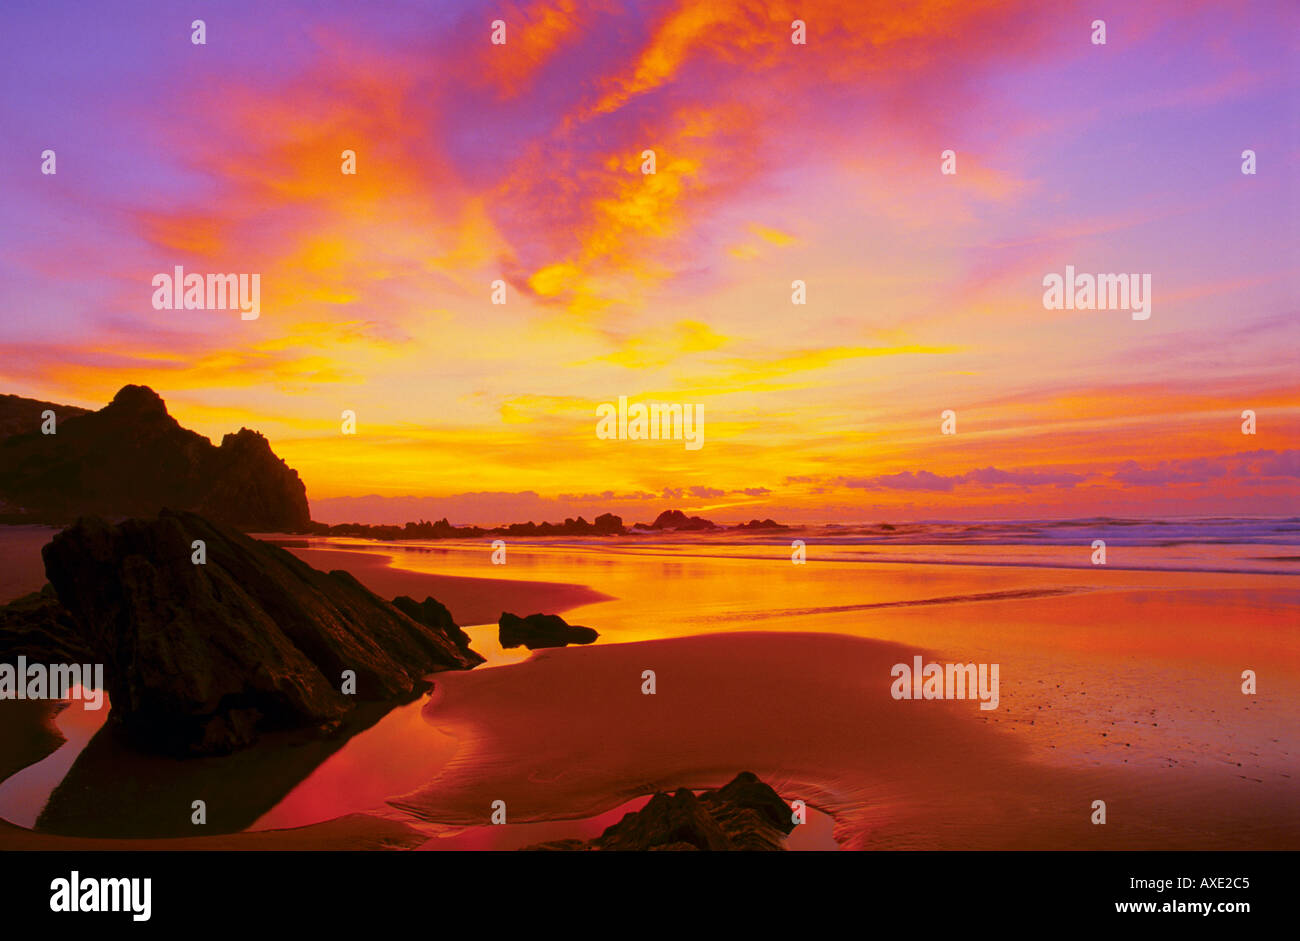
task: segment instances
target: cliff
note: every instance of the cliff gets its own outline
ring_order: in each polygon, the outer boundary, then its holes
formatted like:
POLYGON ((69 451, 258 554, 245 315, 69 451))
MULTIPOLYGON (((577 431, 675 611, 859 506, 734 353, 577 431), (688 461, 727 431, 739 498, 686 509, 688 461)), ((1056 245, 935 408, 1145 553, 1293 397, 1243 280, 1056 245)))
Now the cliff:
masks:
POLYGON ((168 412, 162 399, 148 387, 131 385, 123 387, 108 406, 95 412, 8 397, 0 411, 19 432, 0 439, 0 521, 66 524, 85 514, 106 517, 154 516, 164 508, 196 511, 216 522, 251 531, 306 531, 311 524, 305 488, 297 473, 274 454, 264 436, 246 429, 225 436, 219 448, 201 435, 182 427, 168 412), (41 434, 39 414, 47 406, 57 414, 56 434, 41 434))

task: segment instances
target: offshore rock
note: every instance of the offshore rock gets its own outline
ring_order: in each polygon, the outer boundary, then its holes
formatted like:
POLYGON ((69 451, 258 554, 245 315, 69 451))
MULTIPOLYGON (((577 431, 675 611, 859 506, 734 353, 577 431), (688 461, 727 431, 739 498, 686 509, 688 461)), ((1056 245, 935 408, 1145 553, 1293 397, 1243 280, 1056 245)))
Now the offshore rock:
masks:
POLYGON ((672 793, 657 792, 641 810, 629 813, 593 841, 563 840, 539 844, 527 848, 535 850, 628 851, 783 851, 785 839, 794 827, 790 808, 773 789, 750 772, 743 772, 724 787, 696 794, 684 788, 672 793))
POLYGON ((590 644, 598 638, 598 632, 589 627, 567 624, 559 615, 533 614, 522 618, 516 615, 503 612, 499 620, 499 642, 504 649, 522 646, 532 649, 561 647, 571 644, 590 644))

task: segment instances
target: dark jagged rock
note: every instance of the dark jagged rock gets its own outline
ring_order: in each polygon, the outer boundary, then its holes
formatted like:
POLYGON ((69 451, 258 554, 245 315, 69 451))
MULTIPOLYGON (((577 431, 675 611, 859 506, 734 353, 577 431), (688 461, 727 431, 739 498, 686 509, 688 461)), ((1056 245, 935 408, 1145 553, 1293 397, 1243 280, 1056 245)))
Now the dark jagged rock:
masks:
POLYGON ((242 427, 237 433, 224 435, 221 446, 210 455, 212 484, 194 509, 201 515, 245 531, 276 532, 303 532, 311 525, 305 487, 295 471, 274 454, 267 439, 258 432, 242 427))
POLYGON ((742 772, 724 787, 701 794, 700 799, 729 838, 734 848, 741 850, 783 850, 783 841, 794 828, 791 809, 776 791, 751 772, 742 772))
POLYGON ((717 528, 716 524, 697 516, 689 517, 681 510, 669 510, 661 513, 649 528, 658 530, 691 531, 713 529, 717 528))
POLYGON ((747 523, 738 524, 735 528, 741 530, 788 530, 790 527, 780 524, 769 518, 761 520, 754 519, 747 523))
POLYGON ((429 595, 423 602, 416 602, 408 596, 399 596, 391 601, 394 606, 418 622, 447 635, 465 655, 482 663, 484 658, 470 649, 471 640, 468 634, 455 623, 448 608, 429 595))
POLYGON ((478 538, 486 535, 523 537, 552 536, 622 535, 625 531, 621 517, 605 512, 590 523, 580 516, 576 520, 568 517, 563 523, 535 522, 515 523, 490 529, 474 526, 454 526, 445 518, 436 522, 423 521, 409 522, 402 526, 352 523, 329 525, 312 523, 308 531, 318 535, 347 536, 388 540, 409 539, 478 538))
MULTIPOLYGON (((680 510, 670 510, 660 513, 653 524, 637 523, 630 527, 625 526, 621 517, 611 513, 600 514, 591 523, 583 517, 565 519, 562 523, 527 521, 489 528, 477 526, 453 526, 445 518, 436 522, 422 521, 397 525, 349 523, 330 525, 312 522, 306 531, 319 535, 344 536, 390 540, 410 539, 475 538, 486 536, 505 536, 526 538, 552 536, 604 536, 642 534, 657 531, 710 531, 728 528, 697 516, 688 516, 680 510)), ((791 528, 769 519, 752 521, 732 528, 744 530, 787 530, 791 528)))
POLYGON ((724 851, 731 848, 727 835, 695 794, 686 788, 672 794, 658 793, 639 811, 625 815, 621 821, 606 829, 598 841, 600 849, 616 851, 640 851, 678 846, 698 850, 724 851))
POLYGON ((509 613, 503 613, 499 620, 499 641, 503 649, 524 646, 530 649, 562 647, 571 644, 590 644, 600 635, 589 627, 567 624, 559 615, 533 614, 523 618, 509 613))
POLYGON ((564 840, 538 844, 527 849, 537 850, 638 851, 779 851, 784 849, 784 840, 794 827, 789 807, 774 790, 750 772, 743 772, 724 787, 697 794, 684 788, 672 793, 657 792, 641 810, 626 814, 622 820, 606 829, 601 836, 591 841, 564 840))
POLYGON ((724 529, 781 531, 793 528, 770 519, 754 520, 731 527, 725 527, 697 516, 688 516, 680 510, 670 510, 659 514, 654 523, 636 523, 630 527, 625 526, 621 517, 611 513, 600 514, 591 523, 581 516, 576 519, 567 518, 561 523, 527 521, 490 528, 452 525, 446 518, 435 522, 423 520, 399 525, 348 523, 330 525, 314 522, 305 530, 317 535, 355 537, 388 540, 461 538, 466 539, 487 536, 510 536, 514 537, 635 535, 658 531, 707 531, 724 529))
POLYGON ((384 540, 462 538, 476 538, 486 534, 488 530, 473 526, 454 526, 445 518, 434 523, 425 520, 408 522, 402 526, 379 524, 347 523, 330 525, 313 521, 308 530, 312 535, 343 536, 384 540))
POLYGON ((284 550, 186 512, 165 511, 155 520, 129 520, 117 525, 87 517, 58 535, 42 550, 48 579, 78 627, 78 636, 103 665, 113 716, 139 748, 171 754, 217 754, 251 744, 259 731, 334 726, 360 702, 400 702, 425 689, 427 673, 475 666, 483 658, 464 650, 445 632, 413 618, 369 591, 345 571, 319 572, 284 550), (355 696, 342 693, 344 670, 356 672, 355 696), (205 542, 206 564, 192 563, 194 540, 205 542))
POLYGON ((484 532, 491 534, 518 536, 587 535, 615 535, 624 533, 621 517, 607 513, 597 517, 594 523, 586 521, 581 515, 577 519, 566 518, 563 523, 554 524, 546 522, 535 524, 530 521, 526 523, 517 523, 484 532))
POLYGON ((29 662, 56 663, 83 663, 93 660, 91 649, 80 636, 77 626, 71 615, 58 599, 52 587, 47 584, 41 591, 26 595, 0 608, 0 663, 16 663, 18 656, 25 656, 29 662))
POLYGON ((115 518, 156 515, 164 506, 197 511, 216 521, 245 530, 302 532, 311 524, 305 488, 297 473, 276 456, 263 436, 247 429, 226 436, 219 448, 201 435, 181 427, 168 413, 162 399, 146 386, 127 385, 102 410, 91 412, 57 406, 57 434, 45 435, 36 429, 0 440, 0 497, 6 522, 65 523, 85 514, 115 518))

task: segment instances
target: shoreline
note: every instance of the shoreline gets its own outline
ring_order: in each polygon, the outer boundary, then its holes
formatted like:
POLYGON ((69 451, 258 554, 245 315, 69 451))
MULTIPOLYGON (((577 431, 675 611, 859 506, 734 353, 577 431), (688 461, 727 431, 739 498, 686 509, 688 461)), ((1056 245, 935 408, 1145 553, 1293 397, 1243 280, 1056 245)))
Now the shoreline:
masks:
MULTIPOLYGON (((288 786, 266 810, 271 827, 203 837, 112 838, 69 836, 0 825, 0 846, 166 849, 487 848, 517 841, 485 827, 484 793, 508 801, 511 821, 548 839, 579 834, 654 790, 717 788, 741 770, 751 770, 780 793, 826 815, 844 849, 1294 849, 1300 846, 1300 810, 1290 798, 1296 738, 1286 725, 1291 694, 1300 688, 1300 661, 1290 645, 1294 591, 1282 580, 1234 571, 1208 584, 1185 572, 1162 570, 1144 579, 1104 572, 1070 590, 1041 585, 1029 566, 1017 589, 972 572, 969 593, 930 595, 932 577, 902 565, 876 583, 830 566, 741 569, 735 556, 687 568, 671 553, 639 560, 524 549, 512 571, 545 575, 544 581, 441 574, 399 567, 401 562, 462 572, 489 562, 465 555, 406 555, 400 549, 286 546, 310 565, 346 570, 382 597, 432 594, 470 631, 490 660, 472 671, 437 673, 432 697, 394 710, 315 763, 290 763, 285 747, 269 741, 265 755, 217 759, 220 773, 192 764, 187 794, 210 773, 227 779, 242 759, 256 779, 279 768, 288 786), (970 702, 896 702, 887 695, 890 666, 918 654, 937 660, 981 659, 1003 664, 1002 705, 985 714, 970 702), (500 610, 565 612, 600 600, 612 604, 581 618, 602 633, 596 645, 494 656, 490 639, 500 610), (1246 700, 1236 688, 1240 662, 1269 671, 1259 695, 1246 700), (1110 826, 1091 826, 1087 806, 1099 796, 1112 804, 1110 826), (553 576, 569 573, 612 589, 617 597, 553 576), (639 690, 644 670, 655 669, 659 690, 651 697, 639 690), (795 591, 827 596, 820 608, 795 602, 795 591)), ((58 748, 41 727, 54 713, 31 707, 5 731, 58 748)), ((156 775, 142 761, 140 783, 152 786, 156 775)))
POLYGON ((448 608, 457 624, 463 627, 495 623, 502 612, 529 614, 537 612, 561 613, 601 601, 614 600, 612 596, 584 585, 568 583, 436 574, 402 568, 394 564, 396 557, 380 552, 354 551, 343 548, 283 546, 305 563, 324 571, 342 568, 380 597, 389 600, 399 595, 408 595, 420 602, 428 594, 448 608))

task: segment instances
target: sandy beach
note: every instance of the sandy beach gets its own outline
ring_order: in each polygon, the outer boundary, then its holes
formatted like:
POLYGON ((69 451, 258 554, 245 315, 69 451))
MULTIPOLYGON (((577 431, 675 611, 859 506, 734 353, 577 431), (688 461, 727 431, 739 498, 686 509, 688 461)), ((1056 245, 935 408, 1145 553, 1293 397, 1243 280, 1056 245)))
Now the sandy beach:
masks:
MULTIPOLYGON (((431 594, 447 603, 489 663, 470 671, 437 674, 432 695, 396 709, 315 753, 269 745, 244 756, 195 762, 123 758, 96 737, 66 773, 69 781, 92 781, 97 768, 115 766, 123 779, 85 800, 57 782, 36 830, 58 829, 61 837, 7 826, 0 845, 27 846, 87 833, 124 840, 145 821, 130 811, 144 795, 189 794, 219 786, 241 810, 224 824, 242 831, 200 838, 155 834, 131 845, 266 847, 385 845, 431 849, 512 848, 550 839, 594 836, 657 789, 719 787, 741 770, 754 771, 787 800, 805 800, 822 832, 799 833, 793 849, 1279 849, 1300 847, 1300 811, 1294 799, 1298 746, 1293 704, 1300 693, 1300 658, 1294 641, 1300 592, 1290 575, 1235 572, 862 561, 861 547, 823 548, 818 563, 793 567, 782 544, 757 542, 726 546, 686 539, 673 544, 592 544, 562 540, 513 545, 509 566, 492 566, 481 543, 424 546, 293 544, 288 548, 315 567, 345 569, 382 596, 431 594), (920 655, 927 661, 998 663, 1001 677, 998 708, 982 711, 977 700, 897 700, 890 695, 892 666, 920 655), (557 612, 602 632, 595 645, 534 652, 500 650, 493 623, 501 610, 557 612), (488 825, 493 800, 505 800, 511 827, 488 825), (1259 692, 1242 695, 1240 674, 1257 670, 1259 692), (1096 800, 1106 801, 1106 825, 1090 822, 1096 800), (646 670, 655 672, 655 695, 641 691, 646 670)), ((52 747, 48 718, 29 708, 1 741, 11 768, 52 747)), ((13 819, 13 780, 0 785, 0 818, 13 819)), ((44 800, 30 782, 26 802, 44 800)))
MULTIPOLYGON (((1162 767, 1151 757, 1037 762, 1034 743, 1065 753, 1069 745, 1058 732, 1031 726, 1023 707, 991 718, 969 702, 899 702, 891 699, 878 679, 915 648, 830 635, 723 634, 541 654, 517 668, 450 677, 425 713, 432 725, 459 737, 468 750, 435 784, 393 802, 397 807, 434 821, 465 824, 481 818, 484 794, 501 795, 519 820, 592 813, 646 788, 718 786, 737 767, 751 768, 790 799, 801 798, 836 818, 836 838, 847 848, 1038 848, 1283 847, 1295 845, 1300 829, 1289 771, 1254 764, 1249 773, 1212 755, 1162 767), (1115 808, 1107 828, 1091 826, 1086 808, 1099 797, 1115 808), (655 697, 640 694, 641 670, 654 668, 661 686, 655 697), (527 702, 528 724, 510 721, 520 698, 527 702), (1004 728, 1024 723, 1018 734, 1004 728)), ((1133 756, 1129 723, 1098 722, 1125 740, 1115 746, 1133 756)), ((1171 752, 1202 752, 1189 739, 1171 752)))
POLYGON ((503 611, 560 613, 610 597, 585 585, 529 580, 448 575, 404 569, 396 565, 408 552, 355 551, 302 547, 295 541, 287 541, 286 548, 313 567, 328 570, 336 568, 346 570, 372 591, 387 599, 403 594, 420 600, 427 596, 433 596, 449 608, 458 624, 467 625, 495 622, 503 611))

